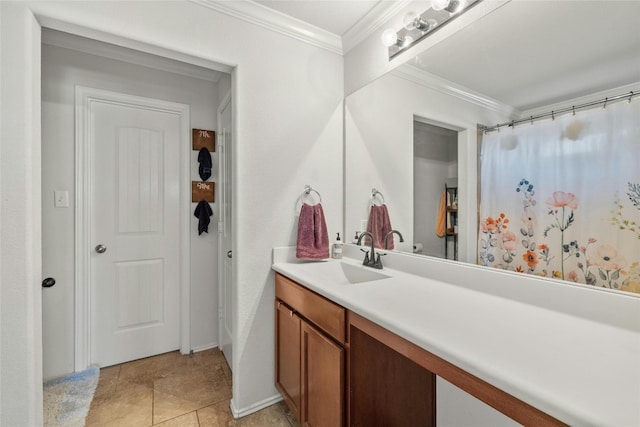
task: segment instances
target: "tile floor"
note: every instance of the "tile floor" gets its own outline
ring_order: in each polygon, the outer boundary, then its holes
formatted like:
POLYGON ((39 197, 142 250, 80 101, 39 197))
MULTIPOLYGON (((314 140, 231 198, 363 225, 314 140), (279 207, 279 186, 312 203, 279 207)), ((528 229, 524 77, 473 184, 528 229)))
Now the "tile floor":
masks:
POLYGON ((241 419, 234 420, 229 409, 231 394, 232 375, 222 353, 216 348, 185 356, 176 351, 101 369, 99 382, 86 421, 86 426, 129 426, 142 427, 159 425, 167 427, 216 426, 267 427, 298 427, 299 425, 291 415, 283 401, 241 419))

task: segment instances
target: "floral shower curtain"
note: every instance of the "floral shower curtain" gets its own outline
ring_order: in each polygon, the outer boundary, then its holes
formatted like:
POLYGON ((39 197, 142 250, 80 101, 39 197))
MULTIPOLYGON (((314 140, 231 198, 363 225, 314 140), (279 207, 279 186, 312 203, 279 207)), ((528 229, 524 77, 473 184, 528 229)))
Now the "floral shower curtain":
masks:
POLYGON ((635 99, 630 103, 626 101, 556 118, 492 132, 484 135, 481 148, 480 224, 478 238, 478 262, 482 265, 630 292, 640 293, 640 100, 635 99))

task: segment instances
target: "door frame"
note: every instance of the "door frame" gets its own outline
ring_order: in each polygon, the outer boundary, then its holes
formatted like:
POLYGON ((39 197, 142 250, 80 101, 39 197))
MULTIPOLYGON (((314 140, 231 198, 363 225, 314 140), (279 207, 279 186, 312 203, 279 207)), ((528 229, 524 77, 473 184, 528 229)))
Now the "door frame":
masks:
MULTIPOLYGON (((218 232, 218 332, 218 347, 222 351, 222 340, 224 325, 223 315, 224 315, 223 307, 225 303, 224 263, 227 256, 225 251, 223 238, 225 223, 229 219, 223 214, 226 204, 231 204, 231 200, 226 200, 225 188, 227 184, 222 175, 223 171, 222 164, 224 160, 221 155, 218 169, 220 186, 219 193, 220 193, 218 232)), ((232 89, 230 88, 220 103, 217 110, 217 121, 219 128, 222 121, 222 113, 232 101, 232 89)), ((224 158, 233 154, 229 151, 228 140, 225 132, 223 143, 224 158)), ((233 352, 233 330, 232 328, 231 343, 231 352, 233 352)), ((232 104, 231 116, 233 128, 233 106, 232 104)), ((233 303, 231 307, 226 307, 227 310, 233 310, 233 303)), ((231 240, 233 240, 233 227, 231 233, 231 240)), ((231 281, 231 286, 233 282, 231 278, 226 278, 231 281)), ((227 173, 226 168, 224 168, 225 174, 227 173)), ((227 354, 223 356, 227 359, 227 354)))
POLYGON ((75 90, 75 253, 75 305, 74 368, 76 372, 87 369, 92 362, 91 345, 91 334, 92 328, 90 311, 92 299, 91 242, 91 183, 90 168, 92 152, 88 143, 89 137, 92 106, 97 103, 105 103, 117 105, 148 108, 157 111, 178 115, 180 119, 180 147, 179 172, 181 183, 179 200, 180 206, 179 273, 180 281, 179 288, 180 296, 179 307, 180 335, 179 340, 181 354, 188 354, 190 350, 190 210, 190 162, 191 146, 189 142, 190 110, 188 105, 76 85, 75 90))

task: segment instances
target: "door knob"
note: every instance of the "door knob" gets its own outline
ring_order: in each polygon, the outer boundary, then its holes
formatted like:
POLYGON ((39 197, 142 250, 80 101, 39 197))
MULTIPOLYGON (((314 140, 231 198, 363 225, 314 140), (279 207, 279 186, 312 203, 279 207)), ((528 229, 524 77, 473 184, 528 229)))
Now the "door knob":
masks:
POLYGON ((54 278, 48 277, 42 281, 42 287, 48 288, 54 286, 56 282, 54 278))
POLYGON ((98 253, 102 253, 106 252, 107 248, 105 245, 99 244, 95 247, 95 251, 98 253))
POLYGON ((230 249, 227 253, 227 257, 230 258, 232 258, 232 252, 230 249))

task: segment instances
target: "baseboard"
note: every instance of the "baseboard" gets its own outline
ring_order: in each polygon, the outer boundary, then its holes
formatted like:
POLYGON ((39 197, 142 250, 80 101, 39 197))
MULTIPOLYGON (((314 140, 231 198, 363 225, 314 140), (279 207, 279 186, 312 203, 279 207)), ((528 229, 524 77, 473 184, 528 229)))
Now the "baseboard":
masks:
POLYGON ((235 419, 243 417, 251 414, 279 402, 283 400, 282 396, 279 393, 273 396, 268 398, 242 409, 237 409, 235 405, 234 399, 232 397, 230 404, 230 409, 232 414, 235 419))
POLYGON ((194 353, 207 350, 218 347, 218 343, 211 343, 213 344, 209 344, 201 346, 191 348, 191 352, 195 352, 194 353))

